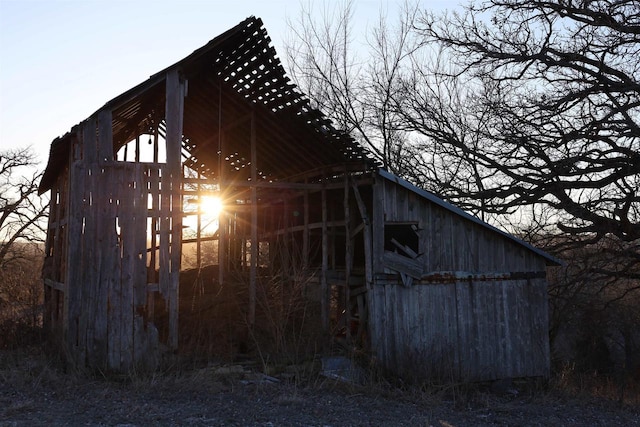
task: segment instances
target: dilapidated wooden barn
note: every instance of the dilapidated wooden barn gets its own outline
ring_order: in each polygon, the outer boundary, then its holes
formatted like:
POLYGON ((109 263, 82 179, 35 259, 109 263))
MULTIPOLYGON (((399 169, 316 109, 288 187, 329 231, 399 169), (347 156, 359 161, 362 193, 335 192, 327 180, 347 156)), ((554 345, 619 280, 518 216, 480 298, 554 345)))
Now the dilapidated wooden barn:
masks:
POLYGON ((183 316, 179 282, 189 248, 191 268, 214 264, 207 282, 217 287, 232 281, 246 284, 246 328, 256 326, 257 289, 271 282, 304 282, 304 294, 318 301, 317 322, 328 337, 336 331, 368 351, 390 371, 469 380, 548 375, 549 367, 545 268, 558 260, 382 170, 350 136, 336 130, 288 80, 260 20, 252 16, 183 59, 112 100, 65 135, 54 140, 39 191, 50 191, 51 201, 44 272, 46 328, 63 346, 76 365, 124 372, 139 366, 156 367, 163 353, 180 352, 180 323, 183 316), (204 201, 216 196, 223 204, 215 219, 208 219, 204 201), (218 225, 212 233, 206 230, 212 220, 218 225))

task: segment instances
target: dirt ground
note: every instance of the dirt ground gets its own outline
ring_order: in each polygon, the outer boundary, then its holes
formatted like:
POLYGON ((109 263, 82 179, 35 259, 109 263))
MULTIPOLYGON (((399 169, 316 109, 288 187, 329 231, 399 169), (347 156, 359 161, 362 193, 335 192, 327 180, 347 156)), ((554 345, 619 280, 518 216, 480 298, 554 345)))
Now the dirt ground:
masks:
POLYGON ((5 352, 0 352, 0 427, 41 425, 104 426, 381 426, 640 426, 640 407, 637 402, 621 404, 609 399, 537 387, 534 391, 521 389, 516 386, 503 390, 455 387, 443 388, 401 388, 378 382, 358 385, 332 380, 320 375, 299 379, 289 371, 267 376, 250 367, 238 365, 213 365, 170 373, 122 378, 90 376, 62 372, 40 355, 22 352, 5 352))

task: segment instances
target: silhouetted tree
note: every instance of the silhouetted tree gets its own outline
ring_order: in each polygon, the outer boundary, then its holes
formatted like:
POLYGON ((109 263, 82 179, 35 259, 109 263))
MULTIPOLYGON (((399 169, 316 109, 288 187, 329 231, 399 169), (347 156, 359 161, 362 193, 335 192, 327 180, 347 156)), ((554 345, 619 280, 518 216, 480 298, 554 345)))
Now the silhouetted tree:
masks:
POLYGON ((292 28, 295 37, 287 52, 296 81, 340 127, 355 134, 390 169, 479 214, 509 214, 525 206, 548 206, 554 210, 554 226, 565 232, 597 239, 610 233, 627 242, 640 238, 640 122, 640 66, 640 5, 633 1, 493 1, 467 5, 463 13, 435 15, 406 4, 392 26, 384 16, 368 35, 368 45, 358 49, 351 37, 352 6, 348 3, 343 9, 325 9, 319 20, 307 9, 292 28))
POLYGON ((12 346, 38 337, 38 326, 41 320, 41 310, 43 287, 40 279, 43 257, 42 243, 45 237, 47 202, 37 195, 38 186, 42 173, 35 170, 36 161, 34 152, 29 148, 0 150, 0 347, 12 346))
POLYGON ((561 324, 578 324, 590 313, 603 318, 602 333, 618 330, 626 354, 637 353, 638 331, 640 320, 636 315, 640 280, 640 2, 629 0, 571 1, 489 0, 470 3, 453 13, 433 13, 405 2, 395 22, 384 17, 367 34, 368 44, 358 45, 352 36, 353 6, 330 10, 318 15, 305 10, 292 28, 294 37, 287 54, 295 80, 340 127, 358 137, 390 170, 491 222, 498 222, 569 262, 557 271, 550 290, 552 309, 552 337, 561 324))
POLYGON ((443 49, 448 63, 426 75, 418 70, 406 83, 406 97, 398 103, 411 129, 424 135, 423 147, 430 152, 419 162, 446 168, 464 158, 473 160, 462 175, 449 170, 446 182, 426 167, 423 181, 436 180, 452 198, 486 212, 505 213, 523 206, 550 206, 555 212, 555 224, 565 233, 586 236, 594 242, 610 234, 630 243, 640 238, 640 41, 640 4, 636 1, 507 1, 494 0, 467 6, 464 13, 450 16, 422 15, 416 27, 426 42, 436 44, 443 49), (455 100, 437 101, 431 87, 433 76, 457 87, 455 100), (433 110, 444 103, 448 107, 460 107, 457 115, 450 112, 436 116, 442 109, 433 110), (474 181, 476 185, 469 188, 468 181, 474 181))
MULTIPOLYGON (((11 264, 25 257, 22 248, 26 247, 25 243, 43 243, 45 236, 46 219, 48 203, 42 198, 38 196, 38 185, 43 172, 34 170, 37 163, 33 150, 28 148, 4 150, 0 152, 0 269, 5 269, 11 264)), ((29 251, 26 256, 32 256, 29 251)))
POLYGON ((324 3, 318 11, 311 6, 307 9, 303 8, 297 20, 289 23, 293 38, 287 47, 287 55, 290 72, 294 80, 310 98, 317 108, 327 114, 337 127, 349 133, 360 141, 387 169, 402 175, 408 166, 405 150, 410 138, 401 129, 401 116, 395 107, 396 92, 400 87, 400 78, 411 64, 411 55, 419 50, 420 44, 411 29, 418 12, 417 5, 405 4, 394 24, 389 24, 387 17, 382 14, 376 25, 371 28, 366 45, 352 37, 354 8, 352 3, 346 2, 340 5, 324 3))

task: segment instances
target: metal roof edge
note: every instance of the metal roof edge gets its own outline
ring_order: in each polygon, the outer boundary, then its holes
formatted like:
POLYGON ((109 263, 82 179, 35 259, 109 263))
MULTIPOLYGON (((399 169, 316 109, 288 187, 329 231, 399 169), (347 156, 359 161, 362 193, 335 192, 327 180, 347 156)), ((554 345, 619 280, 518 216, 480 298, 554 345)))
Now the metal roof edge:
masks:
POLYGON ((443 208, 464 218, 472 222, 482 226, 494 232, 496 232, 542 257, 546 259, 548 264, 560 266, 564 265, 563 261, 532 245, 527 242, 516 237, 466 212, 460 208, 448 202, 425 190, 420 188, 401 178, 381 168, 377 172, 378 175, 390 181, 394 182, 443 208))

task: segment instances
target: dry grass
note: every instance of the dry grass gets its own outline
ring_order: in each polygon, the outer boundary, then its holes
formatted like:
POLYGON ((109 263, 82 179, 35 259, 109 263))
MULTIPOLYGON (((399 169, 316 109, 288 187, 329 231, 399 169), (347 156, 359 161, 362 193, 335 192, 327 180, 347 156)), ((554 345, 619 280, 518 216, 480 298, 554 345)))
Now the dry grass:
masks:
POLYGON ((548 386, 548 390, 579 399, 596 399, 614 402, 624 405, 640 408, 640 378, 627 377, 622 373, 618 373, 610 375, 603 375, 595 373, 588 373, 576 371, 574 365, 570 364, 565 364, 551 379, 548 386))
MULTIPOLYGON (((244 424, 243 411, 258 415, 265 400, 285 419, 302 414, 303 409, 325 404, 336 406, 335 413, 352 413, 355 405, 361 405, 358 415, 364 420, 380 421, 388 413, 387 421, 407 415, 423 424, 439 420, 453 425, 488 424, 534 425, 537 420, 544 423, 572 424, 567 419, 583 420, 587 424, 602 425, 613 416, 632 421, 640 409, 640 382, 628 381, 624 389, 617 377, 579 373, 568 365, 546 382, 515 382, 506 390, 497 390, 486 384, 460 384, 443 381, 408 383, 384 374, 363 352, 340 351, 365 373, 359 382, 339 382, 322 375, 320 356, 339 349, 321 345, 323 337, 318 325, 310 321, 316 318, 314 302, 304 297, 304 281, 293 280, 284 285, 278 282, 265 282, 259 290, 256 328, 249 328, 246 321, 247 284, 239 277, 235 286, 202 288, 204 277, 192 274, 185 274, 181 289, 181 328, 190 329, 182 337, 185 350, 181 361, 156 372, 132 372, 124 375, 78 372, 65 365, 60 357, 42 342, 41 325, 34 321, 33 310, 39 308, 38 303, 4 316, 0 328, 0 424, 5 420, 30 420, 33 415, 52 412, 47 401, 71 411, 86 406, 89 413, 82 422, 94 423, 98 414, 108 424, 136 418, 142 424, 151 422, 170 423, 187 413, 196 414, 183 419, 197 425, 244 424), (217 422, 205 407, 196 405, 204 396, 234 399, 239 409, 217 422), (121 407, 130 408, 116 417, 110 413, 121 407), (143 418, 151 414, 156 418, 143 418)), ((312 412, 299 418, 300 424, 314 424, 325 415, 312 412)), ((54 425, 68 415, 62 409, 49 419, 54 425)), ((324 424, 342 425, 329 417, 324 424)), ((216 277, 215 271, 208 271, 209 276, 216 277)), ((37 301, 29 296, 22 301, 37 301)))
POLYGON ((444 425, 439 420, 455 425, 632 425, 640 409, 637 400, 628 399, 622 404, 617 401, 612 384, 605 379, 599 385, 575 382, 577 378, 554 378, 547 384, 516 382, 517 395, 498 392, 483 384, 415 384, 411 385, 395 383, 371 371, 363 383, 340 382, 323 377, 317 367, 291 367, 267 376, 257 367, 223 363, 188 369, 175 367, 168 371, 149 373, 132 373, 126 376, 90 374, 65 371, 64 365, 48 354, 45 346, 32 346, 0 352, 0 422, 16 420, 25 425, 46 415, 42 422, 55 424, 72 420, 78 424, 131 424, 142 425, 151 423, 193 425, 266 425, 274 419, 278 425, 337 425, 404 424, 396 422, 410 419, 416 422, 403 425, 444 425), (287 372, 296 372, 293 378, 287 372))
POLYGON ((41 340, 43 291, 42 280, 40 279, 43 256, 40 246, 34 244, 16 243, 10 249, 10 256, 0 266, 0 349, 23 347, 41 340))

